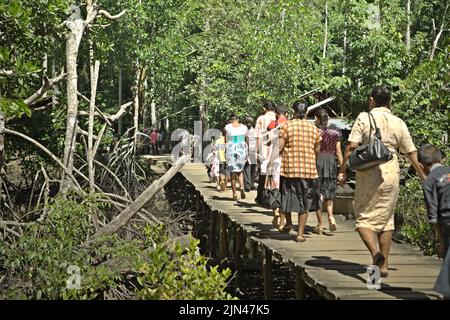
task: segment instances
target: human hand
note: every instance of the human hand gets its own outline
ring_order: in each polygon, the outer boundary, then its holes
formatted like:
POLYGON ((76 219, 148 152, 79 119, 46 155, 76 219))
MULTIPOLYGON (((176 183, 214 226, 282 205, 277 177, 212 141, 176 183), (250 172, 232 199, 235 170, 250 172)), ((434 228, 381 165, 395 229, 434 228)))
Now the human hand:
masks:
POLYGON ((339 173, 337 178, 338 182, 341 186, 345 184, 346 183, 347 177, 346 173, 339 173))

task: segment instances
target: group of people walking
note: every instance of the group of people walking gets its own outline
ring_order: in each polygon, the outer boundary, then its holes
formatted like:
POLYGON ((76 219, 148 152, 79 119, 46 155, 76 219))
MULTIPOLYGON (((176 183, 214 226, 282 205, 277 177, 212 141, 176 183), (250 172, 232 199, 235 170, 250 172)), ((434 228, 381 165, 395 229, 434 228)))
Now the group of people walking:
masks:
POLYGON ((343 153, 341 146, 342 134, 337 130, 328 127, 329 116, 325 109, 315 110, 315 123, 308 121, 308 105, 302 101, 297 101, 292 105, 293 116, 288 120, 286 107, 267 101, 263 102, 264 114, 258 117, 255 123, 251 117, 246 117, 243 125, 234 113, 230 118, 230 123, 225 126, 224 135, 215 143, 218 156, 218 190, 226 191, 227 180, 231 180, 232 199, 245 198, 246 192, 254 188, 255 175, 259 173, 256 203, 267 206, 268 198, 274 213, 273 223, 281 232, 289 232, 293 227, 292 212, 298 212, 298 228, 296 241, 305 242, 305 228, 309 212, 316 212, 318 223, 314 230, 318 235, 323 233, 322 207, 327 211, 330 232, 338 229, 333 213, 333 201, 338 183, 345 184, 347 179, 347 163, 353 151, 361 145, 369 143, 374 135, 373 120, 384 144, 392 155, 389 160, 364 170, 357 170, 354 209, 356 220, 356 229, 371 255, 373 264, 379 266, 382 278, 388 276, 388 259, 394 227, 394 214, 399 192, 400 171, 397 152, 404 154, 424 183, 425 197, 431 223, 439 225, 437 229, 441 239, 440 255, 446 258, 435 289, 450 298, 450 253, 448 249, 450 240, 450 169, 442 165, 442 154, 433 146, 424 146, 418 153, 405 123, 391 112, 391 89, 386 86, 374 86, 369 99, 369 112, 363 112, 356 118, 343 153))

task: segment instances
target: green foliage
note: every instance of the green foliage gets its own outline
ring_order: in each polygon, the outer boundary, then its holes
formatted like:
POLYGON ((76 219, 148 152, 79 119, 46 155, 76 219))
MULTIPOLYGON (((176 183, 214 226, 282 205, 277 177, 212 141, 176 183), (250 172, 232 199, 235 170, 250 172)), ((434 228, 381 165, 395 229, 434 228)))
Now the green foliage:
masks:
POLYGON ((231 272, 228 268, 222 271, 218 271, 218 267, 208 267, 206 258, 200 254, 197 246, 199 241, 191 241, 189 248, 183 250, 177 243, 172 252, 168 252, 164 246, 156 245, 148 254, 148 261, 138 265, 138 269, 142 275, 137 277, 137 282, 142 288, 137 291, 137 296, 142 299, 171 300, 208 300, 231 299, 232 297, 224 291, 227 285, 227 280, 231 276, 231 272))
POLYGON ((108 209, 98 202, 98 195, 84 197, 77 195, 70 195, 67 199, 56 198, 50 206, 47 219, 42 223, 33 223, 24 230, 24 234, 14 243, 0 242, 0 298, 7 299, 102 299, 106 293, 117 289, 121 286, 136 282, 131 298, 152 299, 156 298, 165 299, 183 298, 190 299, 231 299, 224 291, 231 273, 228 269, 221 272, 206 266, 206 258, 198 254, 197 241, 192 241, 186 252, 177 245, 169 245, 168 239, 161 226, 144 227, 144 240, 122 240, 116 235, 103 237, 88 247, 82 244, 95 232, 91 218, 91 211, 108 209), (69 288, 68 284, 74 274, 74 269, 78 268, 81 279, 80 288, 69 288), (112 260, 112 266, 107 262, 112 260))
POLYGON ((426 255, 431 255, 436 253, 436 245, 433 226, 429 224, 420 181, 417 177, 409 177, 403 187, 401 188, 399 198, 396 209, 396 219, 398 222, 400 227, 399 240, 407 241, 408 242, 419 247, 426 255))

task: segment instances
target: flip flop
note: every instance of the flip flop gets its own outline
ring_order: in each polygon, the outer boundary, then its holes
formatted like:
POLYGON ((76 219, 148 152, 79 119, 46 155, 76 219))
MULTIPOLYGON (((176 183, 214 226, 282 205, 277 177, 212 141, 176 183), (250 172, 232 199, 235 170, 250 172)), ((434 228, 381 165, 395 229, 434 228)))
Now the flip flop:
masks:
POLYGON ((244 190, 241 189, 240 192, 241 199, 245 199, 246 197, 244 190))
POLYGON ((297 236, 295 241, 297 242, 301 242, 299 243, 304 242, 306 241, 305 237, 301 237, 297 236))
POLYGON ((280 229, 281 232, 284 232, 289 233, 292 229, 293 226, 291 225, 289 226, 285 226, 280 229))
POLYGON ((280 217, 278 216, 274 216, 273 220, 272 221, 272 225, 278 228, 279 228, 279 224, 278 221, 280 217))

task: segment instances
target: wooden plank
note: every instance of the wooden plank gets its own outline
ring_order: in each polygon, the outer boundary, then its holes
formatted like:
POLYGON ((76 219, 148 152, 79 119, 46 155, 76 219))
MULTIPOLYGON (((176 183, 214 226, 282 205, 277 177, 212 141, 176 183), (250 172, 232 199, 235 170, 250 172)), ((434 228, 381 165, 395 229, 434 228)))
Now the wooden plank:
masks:
POLYGON ((263 269, 264 287, 264 291, 265 299, 268 300, 272 300, 273 298, 273 285, 272 264, 272 254, 270 250, 266 248, 263 248, 263 266, 262 271, 263 269))
MULTIPOLYGON (((393 243, 389 259, 390 265, 389 278, 382 278, 382 290, 368 290, 366 284, 367 272, 366 267, 371 261, 369 253, 354 229, 355 225, 353 220, 346 220, 344 216, 336 216, 338 231, 330 233, 325 230, 325 235, 321 236, 310 233, 306 235, 307 241, 303 243, 295 242, 295 230, 288 234, 279 232, 271 225, 272 211, 260 207, 253 202, 257 192, 248 192, 246 200, 231 201, 231 192, 221 193, 217 192, 208 181, 204 167, 198 164, 185 166, 181 171, 184 176, 203 197, 205 205, 212 210, 217 210, 225 220, 238 228, 236 234, 236 258, 243 257, 244 245, 249 249, 249 258, 255 258, 258 251, 256 246, 263 247, 263 268, 265 295, 267 299, 273 294, 272 271, 272 259, 275 258, 288 264, 296 274, 296 298, 304 298, 304 288, 312 285, 325 299, 435 299, 439 297, 432 289, 442 263, 434 257, 425 257, 419 249, 409 245, 393 243)), ((308 218, 307 231, 316 225, 317 221, 315 214, 311 213, 308 218)), ((340 199, 345 200, 350 212, 351 196, 340 199)), ((222 242, 222 232, 218 235, 222 242)), ((328 221, 325 216, 325 227, 328 221)), ((211 224, 217 223, 212 219, 211 224)), ((224 223, 219 221, 219 225, 224 223)))
POLYGON ((304 300, 306 295, 306 285, 303 274, 305 272, 304 271, 297 267, 296 269, 295 267, 295 271, 296 291, 296 299, 299 300, 304 300))
POLYGON ((227 227, 225 215, 226 214, 220 213, 219 216, 219 259, 223 260, 227 258, 228 250, 227 231, 227 227))
POLYGON ((240 287, 242 283, 243 260, 243 254, 245 243, 245 235, 243 231, 240 227, 236 227, 236 250, 235 254, 236 260, 236 265, 237 277, 238 287, 240 287))

